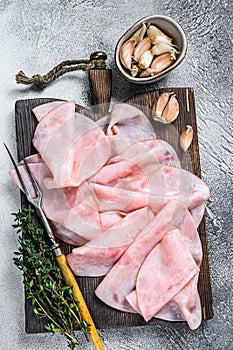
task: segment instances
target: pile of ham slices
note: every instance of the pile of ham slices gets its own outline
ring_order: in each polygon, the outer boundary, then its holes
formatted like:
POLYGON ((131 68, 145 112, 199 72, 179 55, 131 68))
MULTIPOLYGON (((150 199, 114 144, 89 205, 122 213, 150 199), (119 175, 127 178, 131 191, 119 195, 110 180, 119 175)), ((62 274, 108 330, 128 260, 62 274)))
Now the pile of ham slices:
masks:
MULTIPOLYGON (((36 107, 33 111, 38 121, 33 140, 33 144, 39 153, 27 158, 30 167, 41 188, 43 195, 42 207, 46 215, 52 222, 57 236, 64 241, 77 246, 67 257, 69 265, 77 276, 105 276, 95 291, 98 298, 108 305, 119 310, 141 314, 147 322, 153 317, 174 321, 187 321, 191 329, 195 329, 201 324, 201 307, 197 287, 199 271, 202 258, 202 248, 197 228, 201 221, 209 194, 209 189, 203 181, 189 172, 181 168, 176 152, 169 144, 156 138, 155 132, 147 117, 137 108, 129 104, 119 103, 114 105, 109 115, 95 122, 88 118, 75 112, 75 102, 56 101, 36 107)), ((20 173, 26 177, 24 166, 19 162, 20 173)))

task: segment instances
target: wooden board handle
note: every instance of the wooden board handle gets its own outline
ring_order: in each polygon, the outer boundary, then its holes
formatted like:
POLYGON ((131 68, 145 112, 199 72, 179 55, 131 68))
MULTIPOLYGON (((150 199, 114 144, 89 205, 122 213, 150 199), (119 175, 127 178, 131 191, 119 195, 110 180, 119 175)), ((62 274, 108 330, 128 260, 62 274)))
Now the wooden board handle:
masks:
POLYGON ((89 77, 90 87, 92 102, 95 106, 96 104, 96 109, 97 119, 107 114, 109 107, 111 98, 112 86, 112 71, 109 69, 93 69, 89 71, 89 77))
POLYGON ((56 261, 67 285, 73 287, 73 294, 75 298, 79 300, 80 312, 82 319, 86 321, 90 327, 90 337, 94 347, 97 350, 102 350, 104 349, 103 344, 96 329, 96 328, 85 301, 75 278, 69 266, 68 265, 66 258, 64 254, 60 256, 56 257, 56 261))

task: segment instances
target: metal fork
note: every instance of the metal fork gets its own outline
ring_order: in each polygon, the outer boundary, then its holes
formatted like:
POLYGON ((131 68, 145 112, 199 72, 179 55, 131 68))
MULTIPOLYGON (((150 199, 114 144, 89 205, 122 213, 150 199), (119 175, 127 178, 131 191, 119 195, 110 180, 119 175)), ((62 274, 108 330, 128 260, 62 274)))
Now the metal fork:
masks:
POLYGON ((55 258, 58 265, 65 281, 67 285, 72 287, 73 294, 75 298, 79 301, 80 311, 81 318, 86 321, 90 328, 90 337, 92 341, 93 345, 96 350, 103 350, 103 344, 100 338, 83 296, 78 285, 76 280, 68 264, 65 256, 62 252, 60 246, 56 241, 55 237, 53 233, 50 225, 45 215, 41 206, 42 198, 42 193, 39 186, 32 173, 29 167, 25 158, 23 159, 23 163, 28 174, 32 185, 36 195, 32 197, 23 178, 13 157, 9 149, 5 143, 3 143, 9 155, 14 167, 21 185, 23 191, 26 196, 27 200, 35 207, 38 214, 41 219, 55 255, 55 258))

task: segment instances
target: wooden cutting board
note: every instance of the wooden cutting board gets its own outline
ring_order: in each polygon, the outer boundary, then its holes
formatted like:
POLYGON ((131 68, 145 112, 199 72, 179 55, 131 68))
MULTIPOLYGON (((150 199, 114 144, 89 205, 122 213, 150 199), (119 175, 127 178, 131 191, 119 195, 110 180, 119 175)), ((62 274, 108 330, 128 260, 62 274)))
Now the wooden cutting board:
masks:
MULTIPOLYGON (((175 92, 180 105, 180 114, 176 121, 171 126, 165 126, 157 122, 151 121, 159 138, 166 140, 175 148, 181 160, 182 167, 201 177, 200 163, 197 130, 194 99, 194 94, 192 88, 166 88, 140 94, 129 98, 126 102, 134 104, 145 112, 147 116, 151 119, 151 109, 153 104, 161 93, 165 92, 175 92), (194 138, 191 146, 188 152, 184 154, 180 148, 178 136, 181 131, 187 124, 192 125, 194 132, 194 138)), ((83 277, 77 279, 95 323, 98 328, 102 328, 122 326, 140 326, 148 324, 150 325, 166 322, 158 319, 153 319, 147 324, 139 315, 121 312, 111 308, 103 303, 95 297, 94 290, 103 278, 95 278, 83 277)), ((36 152, 31 142, 37 122, 32 112, 33 108, 41 104, 53 101, 55 100, 46 98, 41 99, 20 100, 16 102, 15 110, 17 143, 19 160, 36 152)), ((76 105, 76 110, 81 113, 91 118, 96 119, 105 114, 108 109, 110 98, 110 77, 106 70, 95 70, 90 73, 90 83, 93 101, 97 104, 100 103, 106 103, 95 110, 98 114, 94 113, 79 105, 76 105)), ((208 258, 207 235, 204 217, 198 229, 200 236, 203 249, 203 262, 202 262, 198 286, 201 300, 203 320, 213 318, 212 298, 208 258)), ((25 324, 26 332, 31 333, 35 333, 44 332, 45 320, 41 320, 34 316, 31 301, 25 300, 26 319, 25 324)), ((61 247, 66 254, 71 251, 72 246, 61 242, 61 247)), ((22 194, 22 206, 27 205, 26 197, 22 194)))

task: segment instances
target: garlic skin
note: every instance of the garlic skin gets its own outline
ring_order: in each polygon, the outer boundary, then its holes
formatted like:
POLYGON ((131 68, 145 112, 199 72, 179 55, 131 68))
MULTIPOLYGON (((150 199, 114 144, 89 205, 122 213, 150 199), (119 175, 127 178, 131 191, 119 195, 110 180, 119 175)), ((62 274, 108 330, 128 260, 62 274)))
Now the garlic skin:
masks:
POLYGON ((158 56, 164 53, 171 52, 179 53, 178 52, 173 46, 167 44, 161 43, 159 44, 155 44, 151 49, 151 53, 154 55, 158 56))
POLYGON ((149 67, 149 68, 143 70, 140 75, 140 78, 143 78, 155 75, 156 74, 154 70, 153 69, 149 67))
POLYGON ((184 152, 186 152, 190 146, 192 142, 193 138, 193 130, 192 126, 188 125, 186 125, 186 126, 182 131, 180 137, 180 145, 184 152))
MULTIPOLYGON (((147 30, 147 34, 150 39, 150 42, 151 40, 152 44, 156 44, 158 43, 157 39, 158 37, 163 38, 164 38, 164 41, 160 41, 169 45, 172 41, 173 39, 169 37, 160 30, 155 26, 150 24, 147 30)), ((162 40, 161 38, 160 40, 162 40)))
POLYGON ((149 68, 153 59, 153 55, 149 49, 148 51, 144 52, 140 58, 139 60, 139 64, 138 64, 141 69, 144 69, 149 68))
POLYGON ((140 58, 143 54, 145 52, 149 50, 150 50, 151 46, 151 43, 149 38, 147 37, 143 39, 137 46, 134 51, 134 55, 133 56, 135 61, 138 62, 140 58))
POLYGON ((172 46, 170 45, 172 45, 170 41, 165 37, 161 36, 156 36, 151 42, 153 45, 158 44, 164 44, 172 46))
POLYGON ((141 42, 146 32, 147 28, 146 24, 144 22, 141 27, 134 33, 130 39, 135 40, 137 44, 141 42))
POLYGON ((175 120, 176 120, 179 114, 179 104, 177 100, 175 95, 172 95, 169 100, 167 104, 162 113, 162 116, 161 116, 165 121, 167 123, 171 123, 175 120))
POLYGON ((162 93, 158 98, 156 102, 154 104, 152 108, 152 115, 154 120, 162 122, 161 121, 161 119, 162 113, 168 102, 170 97, 170 93, 162 93))
POLYGON ((134 39, 130 39, 124 43, 121 48, 120 53, 120 58, 122 63, 127 69, 131 69, 132 59, 133 54, 135 49, 136 42, 134 39))
POLYGON ((138 75, 139 70, 138 66, 134 64, 132 64, 131 72, 131 76, 134 77, 136 77, 137 73, 138 75))
POLYGON ((160 55, 153 60, 151 66, 151 68, 156 74, 161 72, 170 66, 173 62, 173 59, 172 61, 170 53, 165 53, 161 55, 160 55))

